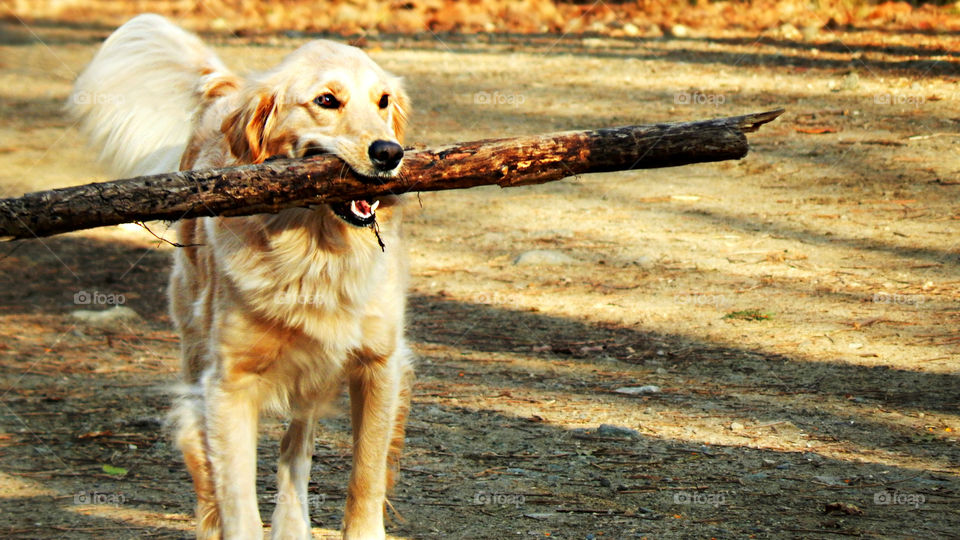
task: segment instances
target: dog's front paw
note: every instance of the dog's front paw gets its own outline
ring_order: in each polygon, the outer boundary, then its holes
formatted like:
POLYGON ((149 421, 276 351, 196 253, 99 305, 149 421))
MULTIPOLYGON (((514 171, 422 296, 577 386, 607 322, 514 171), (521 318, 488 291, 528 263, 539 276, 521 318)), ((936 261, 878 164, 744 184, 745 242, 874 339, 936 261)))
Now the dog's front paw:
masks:
POLYGON ((345 511, 342 536, 344 540, 382 540, 386 539, 384 524, 384 501, 383 497, 368 496, 360 498, 351 498, 348 494, 348 499, 345 511))
POLYGON ((271 519, 271 540, 312 540, 311 528, 309 522, 303 513, 299 505, 287 504, 278 503, 277 507, 271 519))
POLYGON ((374 530, 364 531, 351 529, 343 531, 343 540, 385 540, 386 536, 383 527, 378 530, 374 530))

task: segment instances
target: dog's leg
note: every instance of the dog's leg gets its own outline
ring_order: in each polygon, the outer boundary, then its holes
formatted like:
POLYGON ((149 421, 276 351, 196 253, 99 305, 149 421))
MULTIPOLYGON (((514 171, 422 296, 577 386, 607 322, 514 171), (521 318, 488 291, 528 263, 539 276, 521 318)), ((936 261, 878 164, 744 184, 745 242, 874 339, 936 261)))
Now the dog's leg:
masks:
POLYGON ((192 478, 197 501, 196 506, 196 537, 200 540, 219 540, 221 536, 220 518, 215 496, 214 487, 205 441, 206 435, 203 429, 201 413, 202 403, 198 396, 182 395, 171 411, 170 418, 176 426, 176 435, 175 440, 183 455, 184 461, 192 478))
POLYGON ((211 378, 205 390, 207 445, 224 538, 228 540, 263 539, 263 529, 259 514, 256 495, 256 470, 257 428, 259 410, 258 403, 253 391, 247 387, 228 386, 222 381, 211 378))
POLYGON ((272 527, 271 538, 278 539, 302 540, 311 538, 311 528, 307 490, 311 466, 311 460, 314 450, 314 436, 316 420, 314 414, 303 418, 296 418, 292 420, 281 442, 277 476, 277 500, 271 523, 272 527))
MULTIPOLYGON (((196 496, 196 537, 201 540, 219 540, 221 536, 221 525, 207 448, 202 387, 200 381, 207 356, 201 322, 195 319, 195 305, 198 293, 196 274, 196 267, 185 250, 178 250, 173 258, 175 262, 169 285, 171 315, 181 335, 181 352, 184 381, 169 415, 170 422, 175 428, 175 442, 182 453, 186 467, 191 475, 196 496)), ((195 236, 195 220, 182 220, 179 225, 180 240, 191 245, 195 236)))
POLYGON ((387 459, 387 493, 391 491, 399 474, 401 456, 405 441, 405 429, 407 417, 409 413, 413 387, 415 377, 411 360, 411 354, 406 350, 401 357, 400 374, 400 386, 396 411, 387 459))
POLYGON ((398 418, 398 412, 402 411, 400 396, 408 363, 405 347, 400 347, 388 357, 379 356, 369 351, 358 356, 349 373, 349 383, 353 436, 353 467, 348 489, 343 536, 345 540, 377 540, 385 538, 383 514, 388 484, 388 460, 391 444, 397 433, 395 424, 398 418))

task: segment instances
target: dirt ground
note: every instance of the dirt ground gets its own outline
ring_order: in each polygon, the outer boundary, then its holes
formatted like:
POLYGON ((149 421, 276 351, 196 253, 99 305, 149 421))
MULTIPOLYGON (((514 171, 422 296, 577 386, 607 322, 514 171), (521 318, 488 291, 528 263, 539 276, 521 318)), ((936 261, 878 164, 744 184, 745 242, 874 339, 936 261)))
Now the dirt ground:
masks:
MULTIPOLYGON (((393 521, 387 530, 397 538, 960 538, 960 233, 960 63, 960 35, 949 33, 822 32, 804 42, 747 36, 630 39, 562 36, 382 36, 362 42, 380 64, 405 77, 417 107, 409 142, 430 144, 569 129, 714 117, 785 107, 786 115, 751 136, 752 153, 741 161, 580 177, 538 187, 433 193, 409 198, 407 223, 412 269, 408 331, 419 359, 416 391, 393 521), (539 250, 549 264, 514 264, 519 255, 539 250)), ((0 246, 0 536, 7 538, 184 538, 190 535, 193 498, 187 474, 160 427, 179 360, 163 296, 171 249, 135 226, 102 229, 0 246), (103 326, 71 316, 76 310, 106 309, 116 302, 140 316, 103 326)), ((0 26, 0 196, 106 178, 60 109, 70 85, 108 30, 62 25, 0 26)), ((342 408, 323 422, 309 490, 316 537, 334 537, 341 519, 350 460, 349 425, 342 408)), ((255 41, 218 38, 217 51, 239 70, 268 67, 303 39, 266 36, 255 41)), ((260 446, 261 514, 270 516, 280 420, 266 419, 260 446)))

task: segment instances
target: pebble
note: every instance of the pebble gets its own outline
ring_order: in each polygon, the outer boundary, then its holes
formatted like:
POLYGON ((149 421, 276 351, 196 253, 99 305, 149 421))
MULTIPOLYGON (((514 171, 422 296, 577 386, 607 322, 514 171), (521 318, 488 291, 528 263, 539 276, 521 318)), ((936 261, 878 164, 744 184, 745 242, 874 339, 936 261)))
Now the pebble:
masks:
POLYGON ((794 41, 799 41, 803 39, 803 34, 792 24, 787 23, 780 26, 778 30, 779 35, 783 38, 787 40, 794 41))
POLYGON ((835 486, 845 485, 842 480, 836 477, 828 475, 817 475, 812 478, 817 482, 828 485, 835 486))
POLYGON ((670 29, 670 35, 677 38, 684 38, 689 36, 690 32, 689 28, 681 24, 675 24, 670 29))
POLYGON ((596 430, 597 435, 612 437, 640 437, 640 433, 638 431, 625 427, 608 424, 603 424, 596 430))
POLYGON ((842 83, 842 88, 845 90, 853 90, 858 87, 860 82, 859 77, 856 73, 849 73, 843 78, 842 83))
POLYGON ((649 268, 654 266, 655 262, 652 257, 648 256, 638 256, 633 262, 633 264, 639 267, 644 268, 649 268))
POLYGON ((513 260, 514 265, 553 265, 574 264, 580 261, 562 252, 554 250, 533 250, 522 253, 513 260))
POLYGON ((656 385, 642 385, 644 386, 632 387, 623 387, 613 390, 617 393, 632 395, 655 394, 660 392, 661 388, 656 385))
POLYGON ((76 310, 70 313, 70 318, 93 327, 117 329, 118 323, 133 323, 142 319, 137 312, 130 308, 125 306, 116 306, 112 308, 104 310, 76 310))

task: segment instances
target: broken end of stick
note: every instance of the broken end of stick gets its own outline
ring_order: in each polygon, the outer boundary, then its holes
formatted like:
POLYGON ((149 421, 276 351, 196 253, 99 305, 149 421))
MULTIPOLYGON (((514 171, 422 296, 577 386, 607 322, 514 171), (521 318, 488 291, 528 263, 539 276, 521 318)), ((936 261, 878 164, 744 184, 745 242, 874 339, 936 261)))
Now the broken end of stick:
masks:
POLYGON ((774 110, 758 113, 735 117, 736 124, 744 133, 757 132, 761 126, 774 120, 780 116, 785 112, 785 108, 779 108, 774 110))

